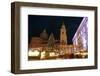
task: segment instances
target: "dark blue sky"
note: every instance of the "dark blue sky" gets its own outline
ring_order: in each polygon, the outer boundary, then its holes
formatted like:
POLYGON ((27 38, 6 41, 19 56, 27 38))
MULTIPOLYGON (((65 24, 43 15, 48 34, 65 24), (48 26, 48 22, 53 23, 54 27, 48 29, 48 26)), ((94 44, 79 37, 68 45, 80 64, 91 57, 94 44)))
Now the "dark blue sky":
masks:
POLYGON ((57 16, 50 16, 36 15, 28 15, 28 42, 30 43, 31 38, 34 36, 35 36, 39 37, 41 32, 42 32, 45 28, 47 32, 50 36, 50 33, 53 33, 55 38, 55 39, 59 39, 60 37, 60 29, 63 21, 64 23, 67 31, 68 43, 68 44, 72 44, 72 39, 76 31, 79 26, 80 22, 82 21, 83 17, 71 17, 65 16, 67 17, 57 16))

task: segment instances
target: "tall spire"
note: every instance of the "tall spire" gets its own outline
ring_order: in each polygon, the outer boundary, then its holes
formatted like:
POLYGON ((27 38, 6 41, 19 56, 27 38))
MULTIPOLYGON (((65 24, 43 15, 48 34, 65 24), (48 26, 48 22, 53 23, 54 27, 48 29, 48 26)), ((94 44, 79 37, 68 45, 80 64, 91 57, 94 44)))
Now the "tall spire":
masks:
POLYGON ((62 25, 60 31, 60 43, 63 44, 67 44, 67 38, 65 25, 63 20, 62 25))
POLYGON ((63 20, 61 28, 64 28, 65 30, 65 25, 63 20))

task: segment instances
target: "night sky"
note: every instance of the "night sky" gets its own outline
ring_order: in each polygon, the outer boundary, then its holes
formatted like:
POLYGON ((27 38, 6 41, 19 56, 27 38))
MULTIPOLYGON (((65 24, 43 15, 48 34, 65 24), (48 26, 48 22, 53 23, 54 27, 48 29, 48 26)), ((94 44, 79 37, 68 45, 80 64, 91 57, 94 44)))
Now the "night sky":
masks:
POLYGON ((28 15, 28 42, 30 43, 31 38, 35 36, 35 37, 39 37, 41 32, 43 32, 43 31, 45 28, 47 32, 50 36, 50 33, 53 33, 56 40, 59 40, 60 38, 60 29, 62 25, 62 22, 64 22, 67 32, 67 36, 68 40, 67 38, 68 44, 72 44, 72 39, 76 31, 79 26, 80 22, 82 21, 83 17, 71 17, 65 16, 67 17, 59 16, 50 16, 36 15, 28 15))

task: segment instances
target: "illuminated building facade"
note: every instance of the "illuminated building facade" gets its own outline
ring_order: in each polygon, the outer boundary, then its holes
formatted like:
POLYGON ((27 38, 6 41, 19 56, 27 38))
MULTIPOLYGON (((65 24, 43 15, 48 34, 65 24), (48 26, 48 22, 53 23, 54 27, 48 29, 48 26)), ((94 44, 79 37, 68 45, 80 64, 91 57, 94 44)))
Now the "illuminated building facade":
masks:
POLYGON ((87 51, 88 47, 88 25, 87 27, 88 18, 86 17, 84 17, 77 30, 73 38, 73 45, 79 46, 78 47, 79 50, 84 49, 86 49, 87 51))
POLYGON ((64 24, 64 23, 63 21, 60 31, 60 43, 63 44, 67 44, 67 37, 66 32, 66 28, 64 24))

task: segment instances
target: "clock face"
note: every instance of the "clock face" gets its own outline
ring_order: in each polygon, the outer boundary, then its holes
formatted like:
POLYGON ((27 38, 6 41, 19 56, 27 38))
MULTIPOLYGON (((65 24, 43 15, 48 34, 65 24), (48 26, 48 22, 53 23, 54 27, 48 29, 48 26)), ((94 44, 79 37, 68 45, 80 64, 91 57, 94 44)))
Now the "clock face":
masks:
POLYGON ((64 34, 64 32, 61 33, 64 34))

